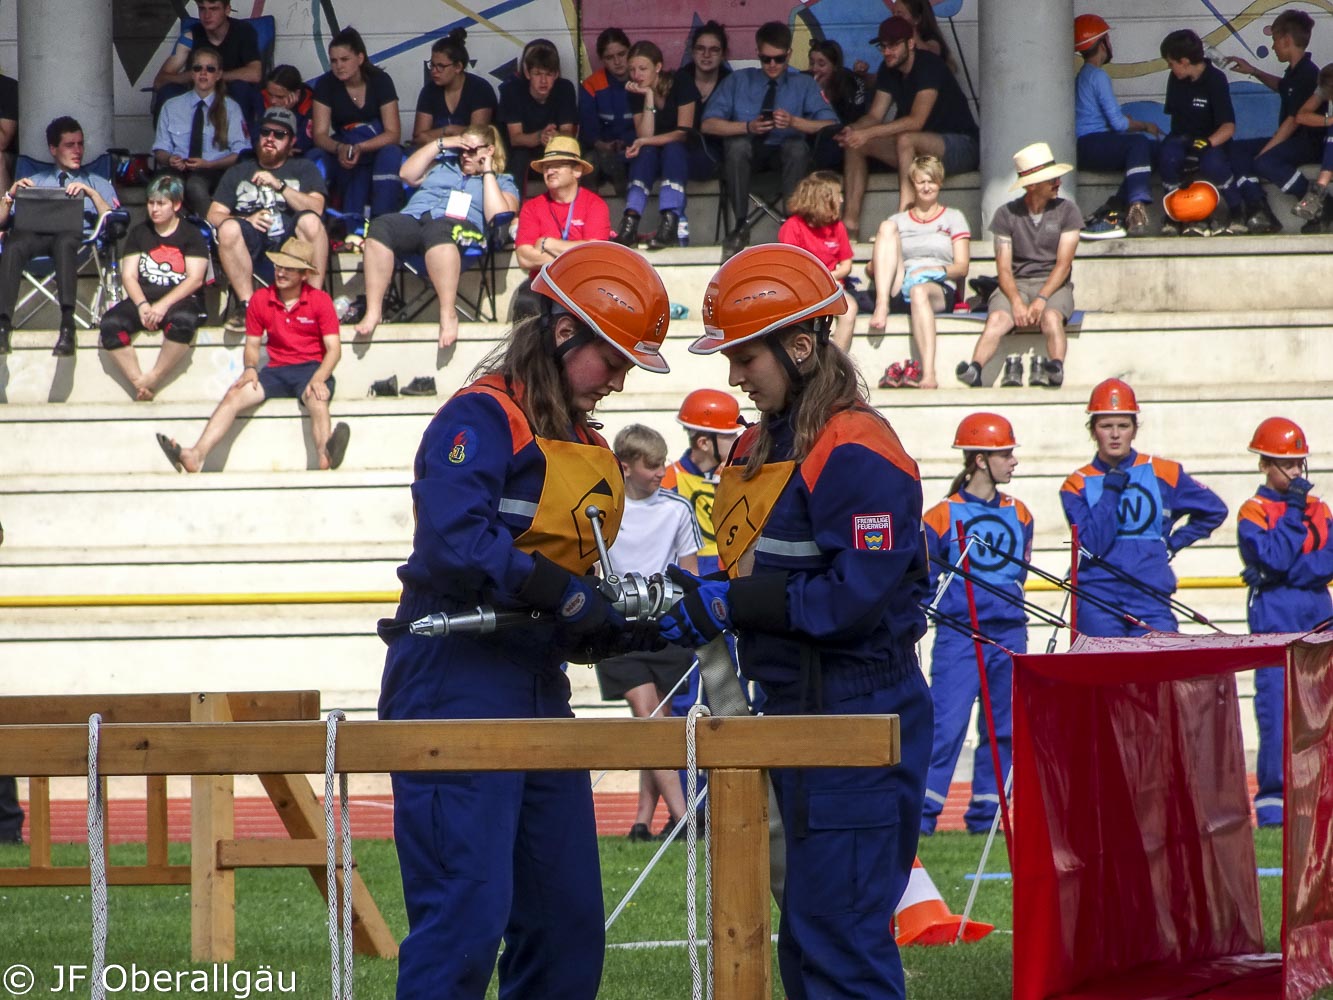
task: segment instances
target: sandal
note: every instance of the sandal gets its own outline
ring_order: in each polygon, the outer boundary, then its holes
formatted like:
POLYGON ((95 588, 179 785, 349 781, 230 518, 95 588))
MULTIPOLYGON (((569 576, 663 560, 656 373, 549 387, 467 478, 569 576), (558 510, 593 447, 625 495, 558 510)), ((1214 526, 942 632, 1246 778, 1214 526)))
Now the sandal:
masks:
POLYGON ((156 439, 159 446, 176 472, 181 473, 185 471, 180 455, 182 449, 180 445, 164 434, 156 433, 156 439))
POLYGON ((922 370, 919 362, 913 359, 908 359, 903 366, 903 378, 902 383, 904 387, 913 388, 920 388, 920 384, 922 379, 922 370))
POLYGON ((898 363, 895 362, 888 366, 885 370, 878 384, 878 388, 896 388, 901 387, 903 383, 904 373, 903 367, 898 363))

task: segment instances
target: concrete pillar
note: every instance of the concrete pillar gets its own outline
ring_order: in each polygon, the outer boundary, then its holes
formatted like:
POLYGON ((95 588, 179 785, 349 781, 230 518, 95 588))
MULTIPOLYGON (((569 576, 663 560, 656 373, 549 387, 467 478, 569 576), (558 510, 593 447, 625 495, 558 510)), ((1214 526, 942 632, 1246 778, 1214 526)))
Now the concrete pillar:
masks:
MULTIPOLYGON (((1008 191, 1015 178, 1012 154, 1036 140, 1049 143, 1057 161, 1075 164, 1074 105, 1073 0, 983 0, 979 5, 981 170, 983 226, 987 226, 996 208, 1017 195, 1008 191)), ((1077 201, 1076 173, 1063 178, 1061 194, 1077 201)), ((1096 206, 1080 206, 1086 213, 1096 206)))
POLYGON ((113 36, 112 3, 106 0, 18 0, 18 74, 20 98, 19 122, 21 150, 43 160, 50 159, 44 131, 48 122, 62 115, 72 115, 83 126, 88 160, 113 145, 113 36))

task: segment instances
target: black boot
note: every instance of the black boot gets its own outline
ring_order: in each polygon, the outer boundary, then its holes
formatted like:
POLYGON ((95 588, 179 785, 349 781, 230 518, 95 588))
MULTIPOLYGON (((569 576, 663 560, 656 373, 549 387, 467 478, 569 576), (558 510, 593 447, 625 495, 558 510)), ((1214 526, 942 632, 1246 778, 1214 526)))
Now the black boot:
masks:
POLYGON ((622 216, 620 226, 613 239, 616 242, 633 248, 637 243, 640 214, 627 209, 622 216))
POLYGON ((62 357, 75 354, 76 344, 75 325, 73 319, 62 317, 57 340, 52 351, 53 356, 62 357))
POLYGON ((11 350, 11 322, 7 316, 0 316, 0 355, 9 354, 11 350))
POLYGON ((679 213, 668 209, 661 214, 657 231, 647 244, 648 251, 677 246, 679 223, 679 213))

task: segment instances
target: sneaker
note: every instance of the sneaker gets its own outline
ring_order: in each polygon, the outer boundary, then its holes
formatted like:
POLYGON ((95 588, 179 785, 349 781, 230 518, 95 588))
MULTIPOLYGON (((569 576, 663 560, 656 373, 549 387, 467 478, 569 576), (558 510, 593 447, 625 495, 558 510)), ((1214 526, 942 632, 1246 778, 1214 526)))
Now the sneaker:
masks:
POLYGON ((436 382, 434 377, 424 376, 426 377, 416 377, 405 387, 401 391, 402 396, 437 396, 436 382))
POLYGON ((1018 387, 1023 385, 1023 367, 1021 354, 1009 354, 1006 358, 1000 382, 1000 387, 1018 387))
POLYGON ((1161 236, 1176 237, 1183 235, 1183 228, 1182 224, 1168 218, 1164 218, 1160 232, 1161 236))
POLYGON ((1249 214, 1246 220, 1250 233, 1258 235, 1270 235, 1282 232, 1283 227, 1272 211, 1266 200, 1259 203, 1249 214))
POLYGON ((1306 193, 1291 209, 1293 215, 1306 220, 1317 220, 1320 215, 1327 192, 1327 185, 1311 184, 1306 193))
POLYGON ((903 383, 904 371, 902 365, 896 362, 888 366, 885 370, 878 384, 878 388, 899 388, 903 383))
POLYGON ((1064 372, 1062 360, 1049 359, 1045 361, 1043 366, 1045 377, 1044 386, 1052 388, 1057 388, 1062 385, 1064 372))
POLYGON ((956 378, 961 382, 971 387, 980 387, 982 382, 982 370, 980 365, 974 362, 959 362, 956 368, 956 378))
POLYGON ((1087 240, 1101 240, 1123 238, 1128 234, 1121 222, 1119 212, 1109 211, 1088 221, 1080 233, 1081 238, 1087 240))
POLYGON ((1150 226, 1146 203, 1136 202, 1129 207, 1126 219, 1126 227, 1127 235, 1131 238, 1139 238, 1149 236, 1150 226))
POLYGON ((228 309, 223 328, 226 333, 244 333, 246 328, 246 314, 248 307, 248 301, 242 302, 234 295, 229 295, 228 309))
POLYGON ((1207 219, 1189 223, 1184 225, 1181 231, 1181 235, 1189 237, 1209 237, 1214 234, 1207 219))
POLYGON ((1246 220, 1238 216, 1230 219, 1224 227, 1213 227, 1214 234, 1229 235, 1247 235, 1252 231, 1246 220))
POLYGON ((649 842, 654 840, 654 837, 647 825, 642 823, 634 823, 627 834, 627 839, 632 842, 649 842))
POLYGON ((373 381, 368 391, 368 395, 372 397, 380 397, 399 396, 399 391, 398 380, 396 375, 391 375, 389 378, 373 381))
POLYGON ((909 359, 903 363, 902 372, 902 386, 910 388, 919 388, 922 377, 922 370, 919 362, 913 359, 909 359))
POLYGON ((1045 360, 1042 356, 1034 354, 1031 359, 1028 382, 1028 385, 1034 387, 1044 387, 1049 385, 1045 365, 1045 360))

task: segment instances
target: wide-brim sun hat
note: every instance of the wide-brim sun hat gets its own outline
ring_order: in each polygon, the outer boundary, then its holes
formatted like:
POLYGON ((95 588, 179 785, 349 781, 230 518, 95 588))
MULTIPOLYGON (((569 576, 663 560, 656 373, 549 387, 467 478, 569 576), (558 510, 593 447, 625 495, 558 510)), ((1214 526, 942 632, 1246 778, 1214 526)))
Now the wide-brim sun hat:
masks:
POLYGON ((1009 190, 1014 191, 1020 190, 1028 186, 1062 176, 1074 170, 1071 164, 1056 161, 1049 145, 1044 142, 1037 142, 1025 147, 1014 154, 1013 159, 1018 178, 1009 190))
POLYGON ((546 146, 542 156, 532 161, 530 169, 535 173, 542 174, 549 163, 566 162, 576 165, 581 176, 592 172, 595 168, 581 156, 581 148, 577 139, 566 136, 556 136, 546 146))
POLYGON ((317 270, 314 260, 314 248, 311 243, 299 237, 292 236, 288 238, 281 246, 279 250, 266 252, 266 256, 274 263, 284 267, 309 271, 317 270))

